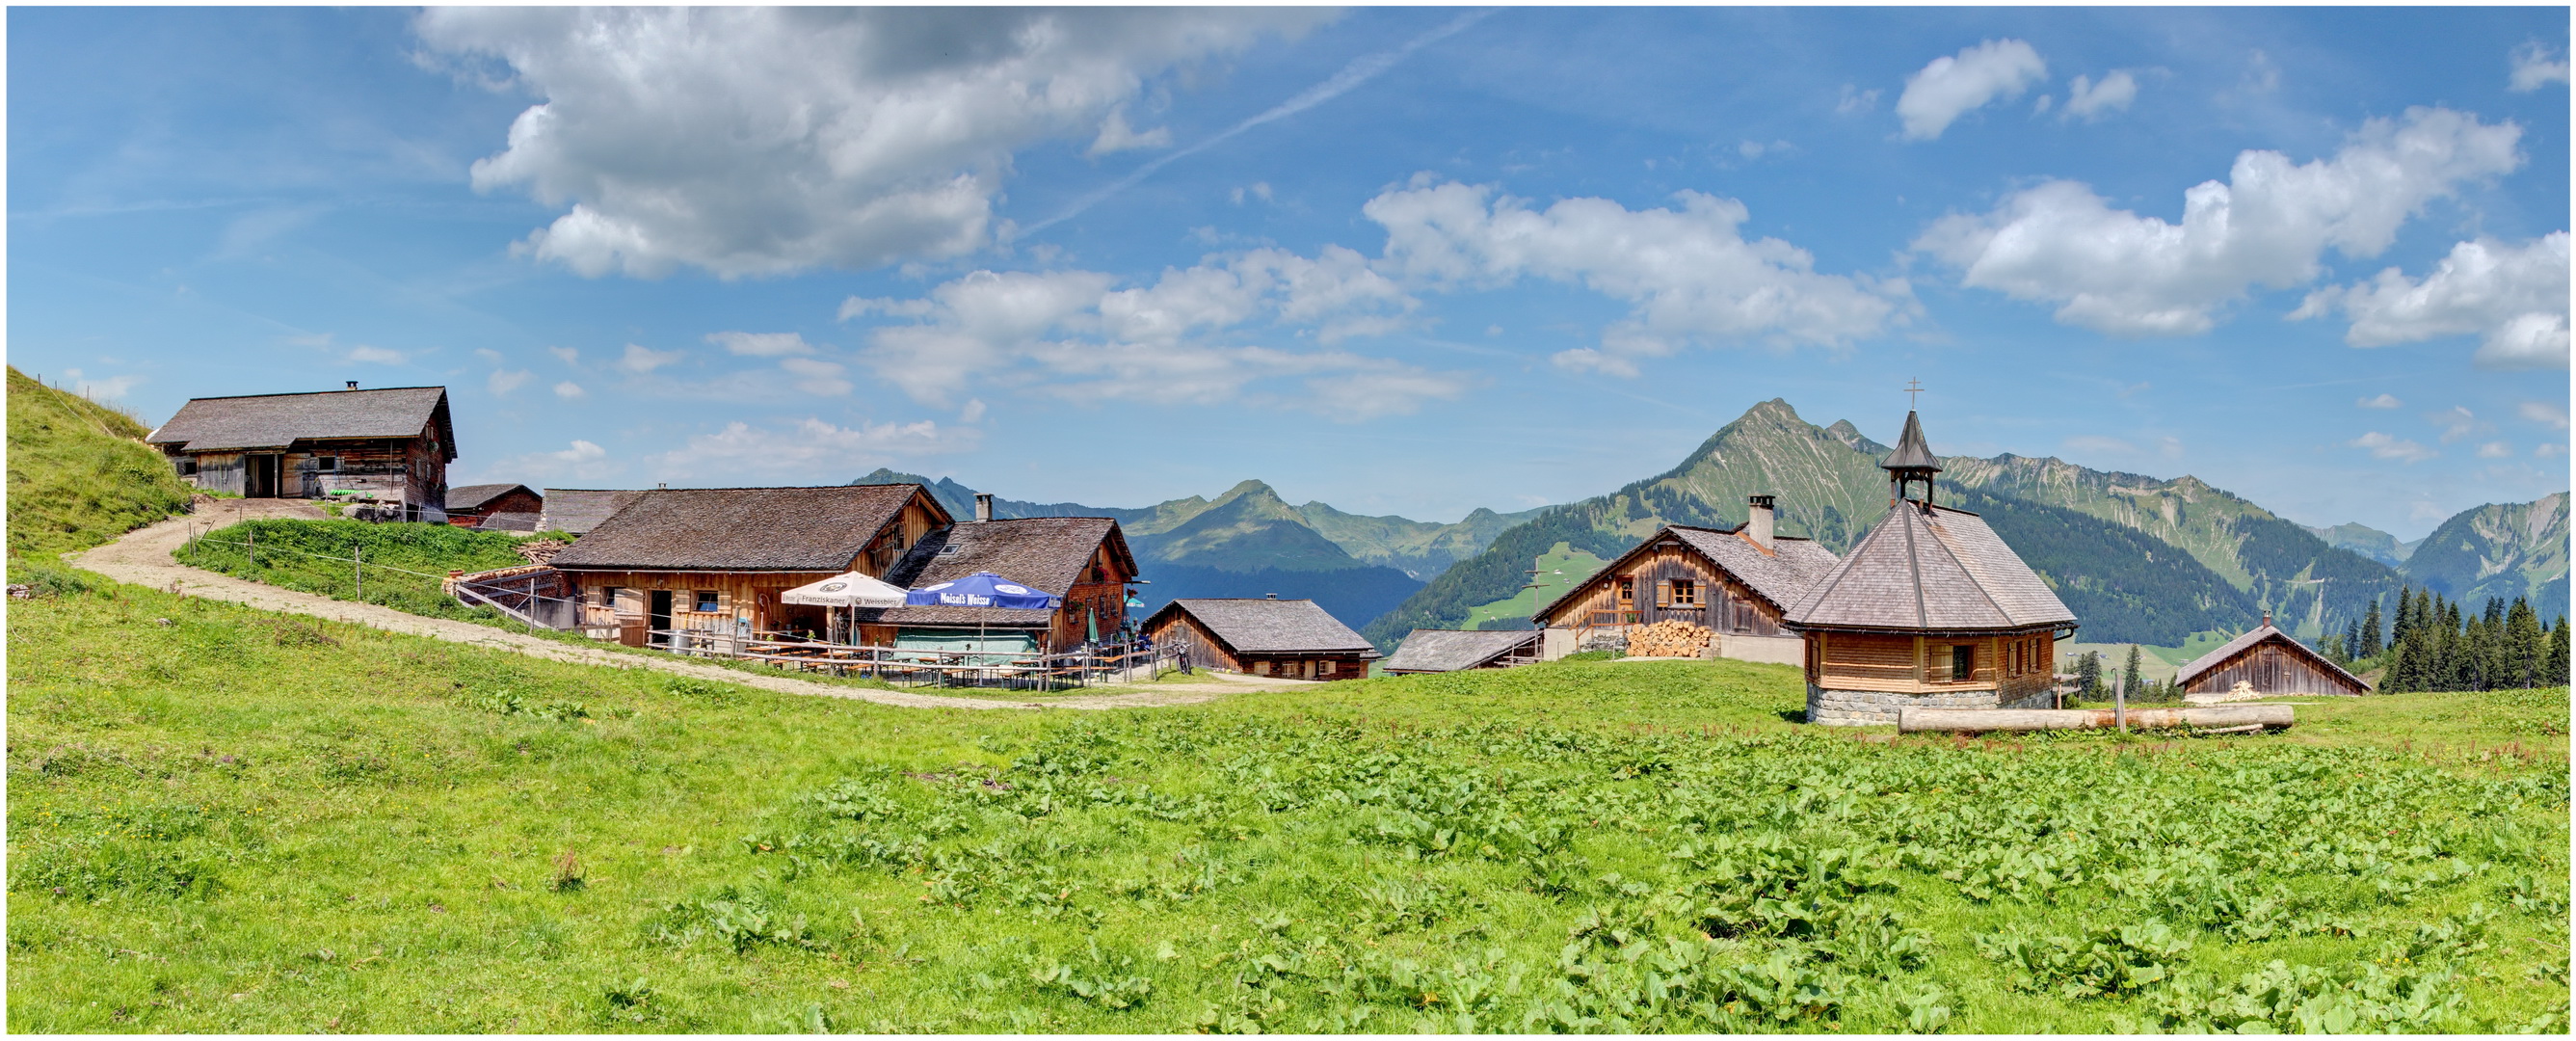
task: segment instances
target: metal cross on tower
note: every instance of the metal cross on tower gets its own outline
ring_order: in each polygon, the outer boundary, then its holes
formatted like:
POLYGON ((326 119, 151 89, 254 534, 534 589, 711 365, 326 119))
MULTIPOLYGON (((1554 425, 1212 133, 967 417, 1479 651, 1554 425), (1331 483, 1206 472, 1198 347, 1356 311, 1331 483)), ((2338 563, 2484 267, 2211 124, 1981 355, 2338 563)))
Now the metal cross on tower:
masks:
POLYGON ((1909 410, 1914 409, 1918 400, 1917 396, 1926 389, 1920 385, 1919 379, 1910 378, 1908 386, 1904 389, 1909 395, 1909 410))

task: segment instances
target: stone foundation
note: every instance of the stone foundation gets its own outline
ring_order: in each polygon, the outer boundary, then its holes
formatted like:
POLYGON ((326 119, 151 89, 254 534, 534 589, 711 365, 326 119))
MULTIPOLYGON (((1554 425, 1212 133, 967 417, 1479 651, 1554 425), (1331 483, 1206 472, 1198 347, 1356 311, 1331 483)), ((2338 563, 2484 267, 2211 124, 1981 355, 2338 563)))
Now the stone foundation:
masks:
POLYGON ((1811 683, 1807 689, 1807 721, 1814 724, 1855 726, 1896 725, 1900 708, 2013 709, 2047 709, 2055 707, 2053 694, 2045 689, 2011 701, 2002 701, 1995 690, 1974 690, 1943 694, 1907 694, 1823 689, 1811 683))

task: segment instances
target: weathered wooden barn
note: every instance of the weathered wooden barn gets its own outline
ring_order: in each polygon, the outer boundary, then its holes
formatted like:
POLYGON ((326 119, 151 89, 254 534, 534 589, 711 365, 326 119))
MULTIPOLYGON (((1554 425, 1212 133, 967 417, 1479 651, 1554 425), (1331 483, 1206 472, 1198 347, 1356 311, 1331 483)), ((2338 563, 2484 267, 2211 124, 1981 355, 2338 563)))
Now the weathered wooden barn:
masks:
POLYGON ((566 532, 578 535, 585 533, 644 494, 644 490, 588 489, 565 489, 547 488, 542 493, 543 506, 536 530, 566 532))
POLYGON ((637 647, 657 642, 647 634, 678 630, 748 636, 790 632, 825 634, 829 628, 825 608, 781 603, 779 593, 852 570, 882 578, 926 537, 952 524, 952 517, 919 485, 708 489, 664 489, 642 492, 556 555, 550 565, 570 579, 582 602, 582 628, 637 647))
POLYGON ((1932 476, 1941 469, 1926 443, 1916 414, 1909 412, 1899 445, 1881 465, 1891 474, 1890 510, 1786 616, 1786 625, 1803 637, 1809 722, 1851 725, 1893 724, 1902 707, 1985 708, 2053 708, 2054 641, 2072 634, 2077 621, 2047 584, 1974 513, 1935 505, 1932 476), (1909 495, 1919 482, 1920 499, 1909 495))
POLYGON ((521 484, 478 484, 452 487, 447 491, 445 507, 447 523, 456 526, 495 530, 535 532, 544 507, 544 500, 538 493, 521 484))
POLYGON ((1541 661, 1544 630, 1454 630, 1414 629, 1379 666, 1381 672, 1393 675, 1507 668, 1541 661))
POLYGON ((340 391, 192 399, 145 440, 162 450, 179 475, 197 488, 255 498, 329 498, 366 506, 404 520, 443 520, 447 491, 446 469, 457 457, 446 392, 442 386, 359 390, 353 381, 340 391))
POLYGON ((871 646, 997 654, 1049 653, 1073 649, 1094 640, 1115 640, 1126 622, 1127 585, 1138 577, 1138 567, 1117 522, 1110 518, 1056 517, 989 520, 989 496, 978 496, 979 520, 953 525, 925 536, 881 578, 912 590, 986 571, 1060 599, 1053 611, 939 605, 854 610, 859 642, 871 646))
POLYGON ((1192 666, 1257 675, 1312 680, 1356 679, 1366 676, 1369 663, 1381 654, 1365 639, 1309 599, 1175 599, 1145 621, 1144 630, 1159 648, 1177 648, 1192 666))
POLYGON ((2288 634, 2274 627, 2268 613, 2261 625, 2182 667, 2175 679, 2186 694, 2229 694, 2242 682, 2253 695, 2359 695, 2369 692, 2370 685, 2288 634))
POLYGON ((1668 620, 1679 620, 1713 631, 1712 650, 1716 656, 1789 664, 1800 661, 1799 640, 1781 627, 1785 611, 1839 562, 1834 554, 1808 539, 1775 535, 1775 500, 1771 495, 1750 496, 1748 523, 1731 530, 1669 524, 1533 615, 1533 623, 1561 636, 1550 643, 1550 657, 1559 657, 1601 635, 1668 620))

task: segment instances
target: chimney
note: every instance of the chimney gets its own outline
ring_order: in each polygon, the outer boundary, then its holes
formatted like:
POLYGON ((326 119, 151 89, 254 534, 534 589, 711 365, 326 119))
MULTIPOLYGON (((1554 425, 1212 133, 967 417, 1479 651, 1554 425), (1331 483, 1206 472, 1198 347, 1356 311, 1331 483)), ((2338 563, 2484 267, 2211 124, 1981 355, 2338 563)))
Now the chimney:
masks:
POLYGON ((1278 599, 1278 595, 1274 592, 1265 594, 1265 599, 1274 600, 1278 599))
POLYGON ((2263 613, 2262 620, 2263 626, 2268 627, 2272 626, 2272 615, 2268 610, 2263 613))
POLYGON ((668 490, 669 486, 667 482, 657 483, 657 490, 668 490))
POLYGON ((1743 533, 1757 546, 1767 552, 1773 549, 1775 522, 1775 496, 1762 494, 1749 496, 1749 517, 1743 533))
POLYGON ((987 522, 992 520, 992 509, 993 495, 989 493, 977 493, 975 497, 975 522, 987 522))
POLYGON ((358 389, 358 381, 350 380, 345 382, 345 389, 350 390, 354 390, 358 389))

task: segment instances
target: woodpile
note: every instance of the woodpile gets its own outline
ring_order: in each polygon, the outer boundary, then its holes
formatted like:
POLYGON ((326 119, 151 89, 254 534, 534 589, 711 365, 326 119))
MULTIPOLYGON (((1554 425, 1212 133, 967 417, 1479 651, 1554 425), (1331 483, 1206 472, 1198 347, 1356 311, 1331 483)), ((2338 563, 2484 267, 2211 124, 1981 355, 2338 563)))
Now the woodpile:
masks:
POLYGON ((1709 646, 1713 635, 1710 629, 1677 619, 1670 619, 1627 629, 1627 654, 1632 657, 1702 657, 1709 646))
POLYGON ((520 556, 531 564, 546 564, 571 543, 550 539, 529 539, 513 547, 520 556))

